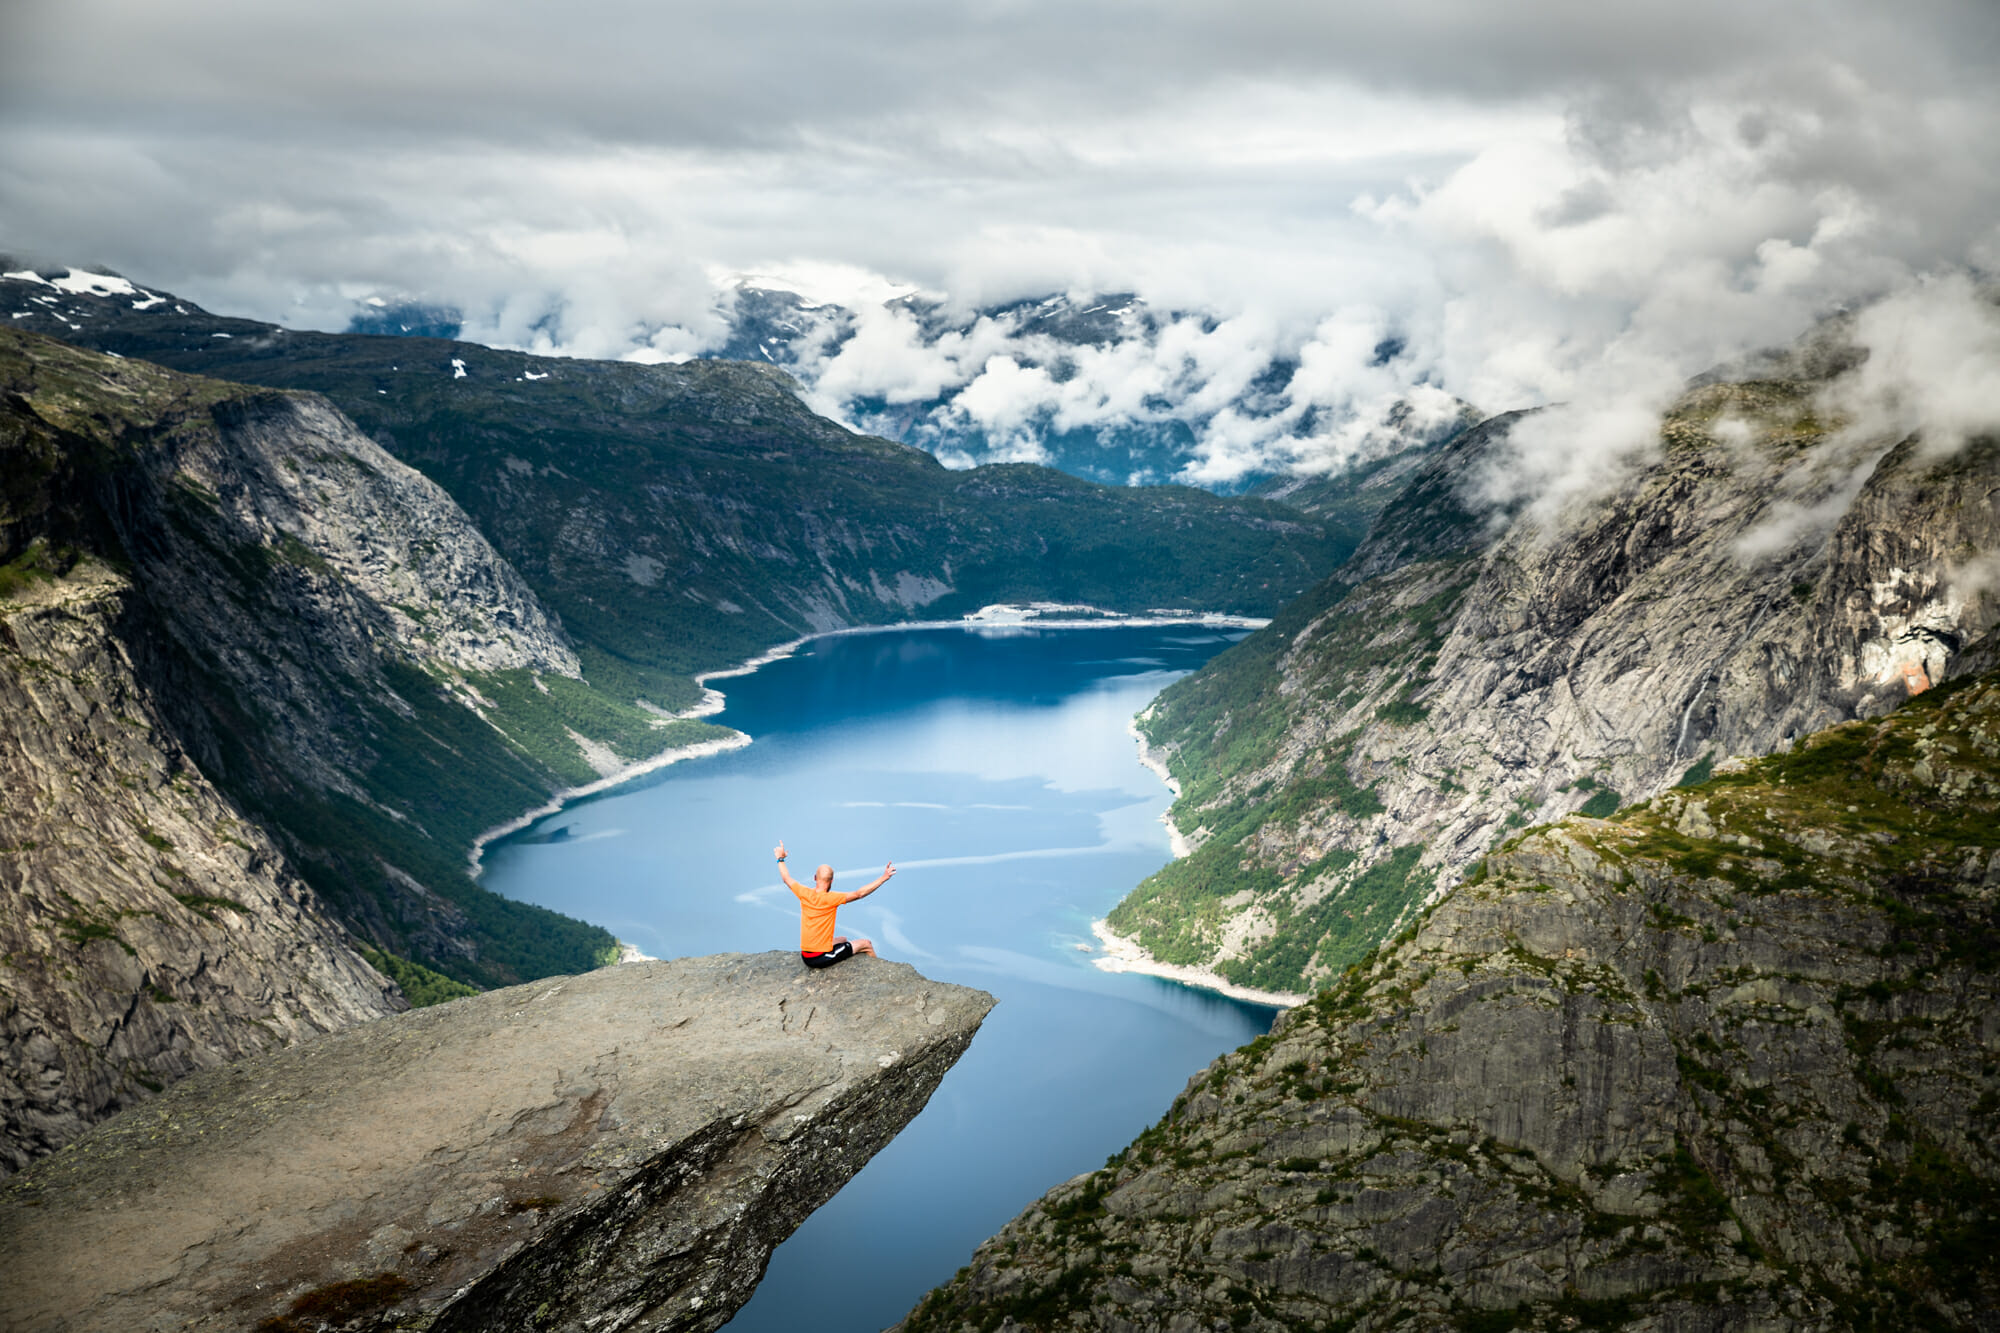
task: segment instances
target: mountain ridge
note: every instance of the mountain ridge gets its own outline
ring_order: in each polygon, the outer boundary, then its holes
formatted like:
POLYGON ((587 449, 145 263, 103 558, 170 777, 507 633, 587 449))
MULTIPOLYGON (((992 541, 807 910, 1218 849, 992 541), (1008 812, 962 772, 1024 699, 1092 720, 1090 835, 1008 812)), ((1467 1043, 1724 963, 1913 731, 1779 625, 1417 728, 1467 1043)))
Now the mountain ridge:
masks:
POLYGON ((566 625, 593 678, 627 696, 678 709, 697 698, 688 675, 731 666, 804 632, 965 612, 999 601, 1085 602, 1123 611, 1170 605, 1264 616, 1346 557, 1357 534, 1287 506, 1180 487, 1108 488, 1026 464, 950 472, 923 450, 852 433, 810 412, 781 370, 749 363, 700 361, 659 366, 549 358, 427 339, 305 333, 213 315, 146 289, 69 291, 18 275, 0 282, 0 305, 16 326, 191 372, 324 393, 378 442, 446 487, 566 625))
POLYGON ((1006 1226, 897 1327, 910 1333, 974 1329, 1189 1327, 1447 1330, 1905 1328, 1990 1330, 2000 1288, 2000 1078, 1993 1057, 2000 978, 2000 634, 1989 633, 1964 654, 1976 669, 1881 715, 1811 734, 1788 754, 1721 765, 1705 780, 1601 819, 1577 816, 1514 836, 1449 893, 1258 1040, 1196 1074, 1165 1116, 1099 1169, 1056 1188, 1006 1226))
POLYGON ((1963 647, 1993 626, 2000 604, 1976 576, 1979 553, 2000 551, 2000 519, 1991 500, 2000 444, 1982 436, 1947 454, 1898 436, 1843 434, 1819 415, 1819 399, 1841 362, 1791 363, 1796 378, 1698 384, 1663 418, 1658 456, 1585 511, 1550 529, 1529 508, 1494 509, 1465 496, 1527 416, 1497 417, 1447 443, 1415 470, 1346 566, 1252 637, 1161 694, 1139 724, 1183 787, 1171 817, 1198 847, 1120 903, 1110 925, 1171 963, 1210 965, 1234 982, 1296 991, 1359 958, 1511 829, 1661 791, 1707 763, 1768 752, 1838 719, 1875 714, 1957 672, 1963 647))

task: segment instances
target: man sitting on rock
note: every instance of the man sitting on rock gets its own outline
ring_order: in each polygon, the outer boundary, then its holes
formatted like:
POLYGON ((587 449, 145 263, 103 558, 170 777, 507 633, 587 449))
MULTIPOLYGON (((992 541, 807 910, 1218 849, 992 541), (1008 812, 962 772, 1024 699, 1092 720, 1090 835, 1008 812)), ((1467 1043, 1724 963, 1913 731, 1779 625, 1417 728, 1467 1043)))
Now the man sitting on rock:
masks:
POLYGON ((801 958, 809 968, 826 968, 859 953, 876 956, 871 941, 865 938, 853 941, 835 934, 835 918, 839 905, 866 897, 887 882, 896 872, 892 861, 881 876, 861 889, 850 893, 835 893, 832 889, 834 871, 830 865, 821 864, 815 872, 815 888, 810 889, 793 878, 785 865, 787 854, 782 840, 774 850, 782 880, 799 900, 801 907, 801 958))

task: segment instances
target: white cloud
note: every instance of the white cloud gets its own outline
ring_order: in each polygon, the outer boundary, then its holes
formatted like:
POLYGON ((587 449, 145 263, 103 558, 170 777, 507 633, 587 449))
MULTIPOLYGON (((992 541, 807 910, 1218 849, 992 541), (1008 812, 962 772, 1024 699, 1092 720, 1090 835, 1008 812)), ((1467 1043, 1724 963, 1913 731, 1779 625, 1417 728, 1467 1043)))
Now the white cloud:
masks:
MULTIPOLYGON (((674 360, 720 345, 739 274, 854 310, 853 338, 821 324, 801 366, 817 406, 847 416, 865 402, 903 422, 940 397, 996 451, 1032 457, 1042 433, 1122 424, 1193 434, 1187 476, 1220 483, 1272 465, 1317 471, 1378 446, 1382 416, 1406 397, 1434 416, 1456 395, 1489 410, 1564 402, 1517 432, 1520 461, 1493 493, 1572 497, 1609 483, 1648 447, 1637 424, 1693 372, 1957 264, 2000 266, 2000 98, 1989 69, 2000 13, 1988 0, 1887 8, 1854 0, 1472 3, 1099 2, 663 5, 604 0, 576 13, 517 3, 314 6, 282 0, 26 0, 0 57, 0 245, 31 261, 108 266, 222 310, 333 328, 371 294, 457 306, 472 338, 553 353, 674 360), (1063 348, 968 310, 1052 291, 1140 293, 1157 311, 1194 312, 1104 347, 1063 348), (913 291, 946 293, 960 319, 938 340, 887 300, 913 291)), ((1983 380, 1910 332, 1911 365, 1869 390, 1884 404, 1938 392, 1933 432, 1970 430, 1983 380)))
POLYGON ((1831 397, 1834 411, 1853 420, 1853 431, 1899 438, 1918 433, 1927 451, 1940 454, 1955 451, 1970 437, 2000 432, 2000 309, 1992 293, 1981 293, 1963 272, 1925 277, 1859 312, 1854 320, 1852 340, 1869 353, 1866 361, 1836 385, 1831 397))

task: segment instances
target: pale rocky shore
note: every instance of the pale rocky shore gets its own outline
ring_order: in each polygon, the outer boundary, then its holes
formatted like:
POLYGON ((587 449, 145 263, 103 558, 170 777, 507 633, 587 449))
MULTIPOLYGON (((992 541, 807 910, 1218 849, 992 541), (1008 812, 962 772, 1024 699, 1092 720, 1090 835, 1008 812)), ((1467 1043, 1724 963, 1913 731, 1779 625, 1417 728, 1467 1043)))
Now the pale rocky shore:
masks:
POLYGON ((1154 958, 1138 943, 1113 931, 1103 919, 1092 923, 1092 930, 1102 949, 1094 963, 1101 970, 1114 973, 1129 972, 1152 976, 1218 992, 1236 999, 1284 1008, 1300 1004, 1311 997, 1305 995, 1261 990, 1237 985, 1209 969, 1164 963, 1154 958))
MULTIPOLYGON (((1094 961, 1098 969, 1112 973, 1129 972, 1153 976, 1216 992, 1245 1001, 1284 1008, 1302 1003, 1310 997, 1301 993, 1271 991, 1237 985, 1210 968, 1165 963, 1155 958, 1137 941, 1113 931, 1104 919, 1092 922, 1092 931, 1100 943, 1101 953, 1094 961)), ((1138 728, 1136 718, 1127 728, 1137 745, 1139 762, 1161 780, 1177 800, 1181 794, 1180 786, 1167 767, 1165 752, 1151 746, 1138 728)), ((1191 854, 1199 844, 1199 838, 1189 838, 1174 822, 1169 811, 1159 817, 1169 836, 1170 849, 1176 860, 1191 854)))
MULTIPOLYGON (((612 790, 676 763, 723 753, 750 745, 751 738, 747 734, 736 732, 728 736, 666 749, 651 757, 622 767, 592 782, 557 792, 546 802, 512 819, 483 832, 476 838, 469 854, 471 871, 476 878, 482 870, 484 851, 491 843, 528 827, 538 820, 560 812, 572 802, 612 790)), ((692 710, 683 716, 697 716, 692 710)))

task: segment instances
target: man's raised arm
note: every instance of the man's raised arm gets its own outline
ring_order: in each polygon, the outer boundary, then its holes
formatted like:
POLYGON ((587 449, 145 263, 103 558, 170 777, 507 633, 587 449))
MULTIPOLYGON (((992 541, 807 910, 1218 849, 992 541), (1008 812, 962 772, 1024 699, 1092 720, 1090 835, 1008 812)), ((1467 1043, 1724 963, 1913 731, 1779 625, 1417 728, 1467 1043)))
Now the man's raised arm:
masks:
POLYGON ((796 894, 802 894, 806 891, 805 886, 796 881, 790 874, 786 863, 787 855, 782 839, 774 851, 780 875, 787 887, 796 894))
POLYGON ((874 881, 854 893, 849 901, 857 900, 867 896, 887 882, 896 872, 893 862, 887 864, 884 873, 874 881))

